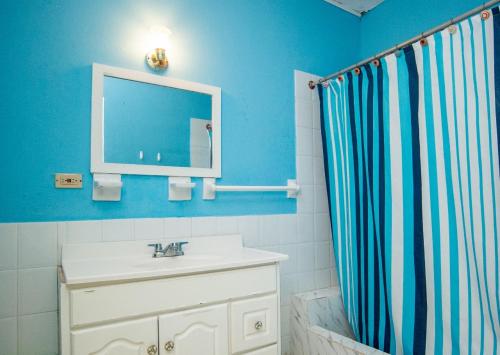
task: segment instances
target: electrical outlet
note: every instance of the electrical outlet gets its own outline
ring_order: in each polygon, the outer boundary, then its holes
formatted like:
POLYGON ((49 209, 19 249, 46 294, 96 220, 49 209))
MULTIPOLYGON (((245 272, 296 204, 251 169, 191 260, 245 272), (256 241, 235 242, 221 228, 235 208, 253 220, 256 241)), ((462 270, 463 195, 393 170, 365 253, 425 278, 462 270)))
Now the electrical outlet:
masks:
POLYGON ((80 174, 72 174, 60 173, 56 173, 55 176, 55 187, 57 188, 70 189, 81 189, 82 187, 82 175, 80 174))

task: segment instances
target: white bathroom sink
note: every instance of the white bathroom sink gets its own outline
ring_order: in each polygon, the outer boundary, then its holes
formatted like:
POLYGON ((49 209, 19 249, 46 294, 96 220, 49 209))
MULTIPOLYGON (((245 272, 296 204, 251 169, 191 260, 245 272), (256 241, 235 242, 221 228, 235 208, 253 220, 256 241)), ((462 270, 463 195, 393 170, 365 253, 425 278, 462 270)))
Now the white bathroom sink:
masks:
POLYGON ((165 257, 153 258, 146 261, 132 265, 137 268, 162 268, 176 265, 196 262, 200 262, 200 263, 217 261, 222 260, 226 257, 222 255, 210 254, 194 254, 190 255, 186 255, 173 257, 165 257))
MULTIPOLYGON (((287 255, 255 249, 243 247, 240 234, 216 237, 200 237, 188 239, 189 243, 184 247, 185 255, 176 257, 168 257, 152 258, 153 251, 146 241, 70 244, 63 245, 62 260, 63 281, 68 285, 77 285, 169 277, 180 275, 191 274, 276 263, 288 259, 287 255)), ((166 246, 169 241, 163 241, 166 246)))

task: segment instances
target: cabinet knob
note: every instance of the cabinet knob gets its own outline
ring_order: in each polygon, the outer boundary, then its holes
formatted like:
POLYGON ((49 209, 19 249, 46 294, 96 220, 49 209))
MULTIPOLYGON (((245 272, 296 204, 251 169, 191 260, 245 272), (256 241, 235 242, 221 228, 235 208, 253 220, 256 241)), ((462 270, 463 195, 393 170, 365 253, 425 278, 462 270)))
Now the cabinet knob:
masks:
POLYGON ((147 348, 147 354, 149 355, 153 355, 157 354, 158 349, 156 345, 152 345, 147 348))
POLYGON ((263 323, 261 321, 257 321, 254 326, 255 326, 256 331, 257 330, 259 330, 263 327, 263 323))
POLYGON ((164 347, 166 351, 171 351, 173 350, 175 345, 173 341, 170 341, 166 342, 164 347))

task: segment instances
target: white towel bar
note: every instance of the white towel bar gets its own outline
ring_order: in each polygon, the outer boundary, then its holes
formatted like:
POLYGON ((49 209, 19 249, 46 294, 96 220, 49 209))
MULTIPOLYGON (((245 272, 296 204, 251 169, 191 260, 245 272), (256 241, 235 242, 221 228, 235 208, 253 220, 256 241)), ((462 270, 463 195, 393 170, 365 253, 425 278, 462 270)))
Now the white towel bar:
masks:
POLYGON ((217 191, 222 192, 278 192, 280 191, 287 192, 287 198, 296 198, 298 193, 300 189, 299 185, 297 185, 296 180, 288 180, 286 186, 241 186, 221 185, 217 185, 214 178, 204 178, 203 183, 203 199, 215 199, 215 195, 217 191))

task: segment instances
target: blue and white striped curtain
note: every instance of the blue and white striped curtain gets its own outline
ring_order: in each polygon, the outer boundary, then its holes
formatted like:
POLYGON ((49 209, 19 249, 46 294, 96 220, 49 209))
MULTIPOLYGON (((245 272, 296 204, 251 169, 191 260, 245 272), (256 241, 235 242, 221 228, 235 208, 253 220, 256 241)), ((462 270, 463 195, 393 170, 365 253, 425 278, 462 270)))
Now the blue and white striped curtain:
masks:
POLYGON ((499 165, 500 69, 500 18, 498 7, 471 18, 391 55, 330 81, 319 90, 322 103, 322 132, 335 253, 341 289, 348 318, 359 341, 393 354, 500 354, 499 237, 500 184, 499 165))

